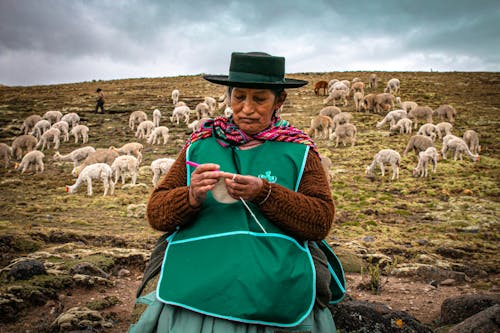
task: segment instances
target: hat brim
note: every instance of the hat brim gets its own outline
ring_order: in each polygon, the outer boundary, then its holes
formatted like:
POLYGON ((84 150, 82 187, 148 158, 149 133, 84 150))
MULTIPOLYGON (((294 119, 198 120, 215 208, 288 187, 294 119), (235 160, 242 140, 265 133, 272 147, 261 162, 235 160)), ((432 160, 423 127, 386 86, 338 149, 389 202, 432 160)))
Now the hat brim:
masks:
POLYGON ((228 76, 222 75, 206 75, 202 77, 208 81, 217 84, 227 86, 245 88, 262 88, 266 89, 285 88, 298 88, 307 85, 308 81, 293 79, 284 79, 284 82, 255 82, 247 81, 243 82, 237 81, 230 81, 228 76))

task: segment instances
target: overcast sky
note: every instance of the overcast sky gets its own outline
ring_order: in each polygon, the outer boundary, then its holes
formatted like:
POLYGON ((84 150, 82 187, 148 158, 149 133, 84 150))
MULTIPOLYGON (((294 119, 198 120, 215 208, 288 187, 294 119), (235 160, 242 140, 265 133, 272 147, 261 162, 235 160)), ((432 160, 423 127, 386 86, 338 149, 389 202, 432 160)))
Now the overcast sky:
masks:
POLYGON ((241 1, 219 0, 152 0, 148 1, 118 0, 80 1, 60 0, 0 0, 0 85, 31 85, 142 77, 158 77, 205 73, 226 75, 231 51, 262 51, 286 57, 286 73, 364 70, 391 71, 500 71, 500 0, 342 0, 253 0, 241 1))

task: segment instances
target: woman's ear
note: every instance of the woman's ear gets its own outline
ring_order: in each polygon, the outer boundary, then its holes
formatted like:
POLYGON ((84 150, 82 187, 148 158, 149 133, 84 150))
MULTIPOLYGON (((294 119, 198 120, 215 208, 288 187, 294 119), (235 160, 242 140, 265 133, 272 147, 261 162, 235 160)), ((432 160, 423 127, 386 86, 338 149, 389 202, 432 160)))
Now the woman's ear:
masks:
POLYGON ((280 109, 284 102, 285 102, 287 95, 286 91, 282 91, 280 95, 276 98, 275 110, 276 110, 280 109))

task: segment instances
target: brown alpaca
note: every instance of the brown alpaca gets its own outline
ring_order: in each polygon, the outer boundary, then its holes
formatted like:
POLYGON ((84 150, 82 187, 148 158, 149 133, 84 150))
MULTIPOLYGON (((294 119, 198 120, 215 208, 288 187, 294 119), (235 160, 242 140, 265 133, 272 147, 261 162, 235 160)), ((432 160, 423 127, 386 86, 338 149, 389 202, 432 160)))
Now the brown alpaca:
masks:
POLYGON ((322 90, 323 88, 323 95, 326 96, 328 87, 328 82, 326 81, 319 81, 315 83, 314 91, 316 96, 318 96, 321 88, 322 90))

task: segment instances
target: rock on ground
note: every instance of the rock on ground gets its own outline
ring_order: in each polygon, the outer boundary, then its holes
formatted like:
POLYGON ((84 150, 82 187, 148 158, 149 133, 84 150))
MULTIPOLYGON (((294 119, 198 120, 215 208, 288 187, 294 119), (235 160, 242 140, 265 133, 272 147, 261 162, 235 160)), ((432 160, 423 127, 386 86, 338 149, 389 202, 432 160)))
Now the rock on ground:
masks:
POLYGON ((448 298, 442 302, 441 309, 441 324, 455 324, 460 322, 496 304, 500 304, 500 295, 465 295, 448 298))
POLYGON ((500 305, 496 304, 472 316, 450 329, 447 333, 462 333, 489 332, 493 333, 496 332, 500 332, 500 305))

